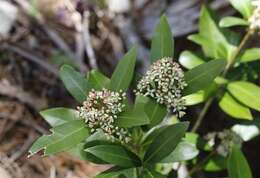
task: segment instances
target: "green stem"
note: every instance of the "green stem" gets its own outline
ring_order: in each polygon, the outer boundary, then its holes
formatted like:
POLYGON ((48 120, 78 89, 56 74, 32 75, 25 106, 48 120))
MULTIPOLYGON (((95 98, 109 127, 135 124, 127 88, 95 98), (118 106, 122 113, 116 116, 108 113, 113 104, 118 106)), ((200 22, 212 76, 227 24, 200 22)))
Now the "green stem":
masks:
POLYGON ((213 151, 209 153, 210 154, 206 156, 208 157, 206 157, 200 162, 190 170, 188 174, 187 174, 185 178, 188 178, 196 172, 200 170, 204 164, 208 162, 211 158, 213 156, 217 153, 216 152, 214 149, 213 151))
MULTIPOLYGON (((249 30, 242 40, 238 47, 237 48, 234 52, 225 68, 222 74, 222 77, 225 77, 230 69, 231 68, 232 68, 236 61, 237 57, 245 45, 246 43, 249 39, 255 32, 255 30, 249 30)), ((196 132, 201 124, 206 114, 212 103, 214 99, 214 97, 212 97, 208 99, 208 100, 205 104, 194 125, 191 131, 194 132, 196 132)))

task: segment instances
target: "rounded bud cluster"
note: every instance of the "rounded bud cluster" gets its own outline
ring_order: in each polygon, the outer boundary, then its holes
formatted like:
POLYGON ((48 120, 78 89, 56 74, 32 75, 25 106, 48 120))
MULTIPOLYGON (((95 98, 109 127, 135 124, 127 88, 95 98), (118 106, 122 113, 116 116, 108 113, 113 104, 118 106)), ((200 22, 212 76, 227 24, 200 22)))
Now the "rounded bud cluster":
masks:
POLYGON ((177 114, 180 118, 186 113, 183 111, 185 108, 185 102, 182 98, 182 92, 186 85, 187 85, 184 79, 184 72, 180 67, 178 63, 174 62, 172 58, 162 58, 151 65, 150 69, 149 69, 145 75, 139 82, 137 86, 136 94, 139 95, 149 96, 155 99, 158 103, 166 105, 169 108, 173 108, 173 112, 177 114))
POLYGON ((260 29, 260 0, 253 0, 252 3, 252 4, 255 8, 253 14, 249 19, 250 27, 250 29, 260 29))
POLYGON ((88 126, 91 130, 92 133, 96 132, 99 128, 100 129, 104 132, 106 136, 113 141, 118 140, 125 143, 129 141, 130 140, 129 135, 129 133, 124 128, 120 128, 114 125, 115 120, 117 119, 117 115, 121 112, 125 106, 122 101, 126 98, 126 94, 123 92, 116 92, 105 89, 100 90, 102 91, 96 91, 94 90, 90 91, 87 100, 83 102, 83 106, 79 107, 78 106, 79 116, 84 119, 85 119, 85 121, 88 126))

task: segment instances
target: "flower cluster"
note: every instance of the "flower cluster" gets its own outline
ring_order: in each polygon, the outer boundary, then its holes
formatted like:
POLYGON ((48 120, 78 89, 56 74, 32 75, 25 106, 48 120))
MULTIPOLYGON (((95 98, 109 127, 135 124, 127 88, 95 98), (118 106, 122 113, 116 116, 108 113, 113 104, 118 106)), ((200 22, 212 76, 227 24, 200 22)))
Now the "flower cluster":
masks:
POLYGON ((180 67, 178 63, 173 62, 172 58, 163 58, 159 60, 152 64, 150 68, 144 76, 138 83, 137 88, 136 94, 153 97, 158 103, 166 105, 169 108, 173 108, 173 112, 177 114, 180 118, 186 113, 183 111, 185 108, 185 102, 182 98, 182 91, 187 84, 184 80, 184 73, 180 67))
POLYGON ((79 107, 78 106, 79 116, 84 119, 85 119, 85 121, 88 126, 91 130, 92 134, 93 133, 100 129, 104 132, 107 137, 113 141, 118 140, 122 142, 126 143, 130 140, 128 132, 125 129, 115 126, 114 123, 117 118, 117 116, 122 110, 125 106, 122 101, 126 98, 126 94, 122 92, 116 92, 105 89, 100 90, 102 91, 98 91, 92 90, 89 94, 87 100, 83 102, 83 106, 79 107))
POLYGON ((260 0, 256 0, 252 1, 252 4, 255 8, 253 14, 249 19, 250 27, 250 29, 260 29, 260 0))

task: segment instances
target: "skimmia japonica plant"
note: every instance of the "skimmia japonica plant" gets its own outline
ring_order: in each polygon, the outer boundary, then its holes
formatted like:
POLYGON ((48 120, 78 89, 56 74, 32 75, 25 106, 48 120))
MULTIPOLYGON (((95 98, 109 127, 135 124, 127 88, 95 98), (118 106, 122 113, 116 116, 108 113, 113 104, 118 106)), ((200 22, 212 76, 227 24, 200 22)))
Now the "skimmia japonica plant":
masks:
POLYGON ((133 47, 120 61, 110 78, 95 70, 90 71, 85 77, 68 65, 64 65, 60 70, 60 76, 66 88, 79 103, 77 108, 53 108, 41 112, 42 117, 51 125, 51 134, 42 136, 31 146, 30 155, 40 152, 44 155, 50 155, 64 151, 77 156, 84 160, 99 164, 107 164, 112 165, 110 169, 96 176, 96 178, 114 178, 118 177, 133 178, 159 178, 174 177, 178 169, 172 165, 186 166, 189 170, 187 178, 191 176, 198 171, 216 171, 227 170, 229 178, 253 178, 247 161, 241 150, 243 143, 259 134, 259 130, 254 124, 252 110, 260 111, 260 87, 253 83, 259 77, 260 73, 255 62, 260 58, 260 47, 247 48, 247 44, 250 38, 258 34, 260 27, 260 0, 230 0, 231 5, 240 13, 242 17, 225 17, 219 21, 209 7, 203 6, 201 10, 198 33, 187 37, 203 49, 199 52, 183 51, 177 61, 174 57, 174 43, 169 25, 165 16, 162 16, 155 30, 152 40, 150 60, 150 67, 137 81, 133 82, 137 52, 137 48, 133 47), (218 102, 220 108, 237 124, 217 132, 212 132, 202 136, 196 132, 213 101, 218 102), (197 118, 193 119, 193 123, 189 129, 189 122, 184 122, 186 107, 206 102, 197 118), (235 26, 241 26, 241 34, 231 31, 235 26), (134 94, 134 102, 130 102, 127 92, 134 94), (200 153, 208 155, 204 160, 200 153), (130 84, 133 84, 133 91, 129 89, 130 84))

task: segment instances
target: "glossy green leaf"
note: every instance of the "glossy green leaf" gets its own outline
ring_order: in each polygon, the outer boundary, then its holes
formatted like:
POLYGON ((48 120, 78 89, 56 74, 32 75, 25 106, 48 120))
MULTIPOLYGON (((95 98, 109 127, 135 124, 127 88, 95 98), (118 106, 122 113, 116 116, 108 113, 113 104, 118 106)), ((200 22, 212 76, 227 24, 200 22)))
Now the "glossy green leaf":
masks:
POLYGON ((97 132, 95 133, 89 137, 88 137, 84 146, 83 153, 84 151, 83 155, 84 155, 84 159, 90 162, 97 164, 109 164, 109 163, 105 161, 93 154, 87 151, 85 151, 87 149, 95 146, 102 145, 113 145, 115 144, 107 140, 107 138, 99 138, 99 136, 98 135, 102 132, 97 132))
POLYGON ((242 63, 255 61, 260 59, 260 48, 250 48, 252 49, 248 49, 244 51, 244 52, 239 59, 242 63))
POLYGON ((185 101, 185 105, 188 106, 195 105, 201 103, 205 100, 205 92, 203 91, 198 91, 198 92, 188 95, 184 96, 183 98, 185 101))
POLYGON ((252 120, 253 118, 249 108, 241 104, 233 98, 230 94, 227 93, 226 92, 219 103, 220 108, 226 113, 232 117, 235 118, 239 119, 243 119, 252 120))
POLYGON ((133 47, 119 62, 111 78, 110 87, 113 91, 119 91, 121 90, 126 91, 128 88, 132 80, 135 68, 136 59, 137 55, 137 48, 135 47, 133 47))
POLYGON ((249 166, 247 161, 245 157, 241 151, 240 149, 235 146, 233 146, 231 153, 229 156, 228 160, 227 165, 228 170, 229 178, 252 178, 252 174, 249 166))
POLYGON ((200 65, 190 70, 185 73, 185 81, 186 81, 188 86, 185 88, 184 93, 186 95, 191 94, 195 92, 203 89, 210 85, 217 76, 222 72, 226 65, 226 61, 224 60, 219 60, 212 60, 206 63, 200 65))
POLYGON ((171 31, 171 29, 167 20, 167 17, 163 15, 160 19, 160 21, 158 25, 156 27, 153 38, 152 37, 151 52, 151 62, 155 62, 155 61, 160 59, 164 57, 173 57, 174 55, 174 42, 173 37, 171 31))
POLYGON ((141 160, 133 153, 129 151, 125 148, 123 146, 117 145, 97 145, 99 146, 94 146, 86 149, 85 151, 90 153, 103 160, 109 163, 123 167, 133 167, 140 166, 141 164, 141 160))
POLYGON ((220 27, 225 27, 240 26, 247 26, 249 25, 248 21, 241 18, 229 16, 230 17, 225 17, 222 19, 221 20, 219 23, 220 27))
POLYGON ((248 19, 252 14, 253 10, 252 3, 251 5, 252 1, 250 0, 229 0, 233 7, 237 10, 242 14, 244 18, 248 19))
POLYGON ((73 121, 74 120, 79 119, 78 115, 76 110, 68 108, 58 107, 59 108, 54 108, 45 110, 40 112, 40 115, 53 127, 63 124, 69 121, 73 121))
POLYGON ((158 103, 153 99, 149 98, 149 99, 146 105, 145 106, 145 112, 148 117, 150 121, 150 125, 153 126, 157 125, 158 124, 163 120, 167 113, 167 109, 166 106, 164 106, 158 103))
POLYGON ((110 81, 110 79, 97 70, 91 70, 88 74, 88 80, 92 85, 94 89, 99 90, 103 89, 104 88, 108 88, 110 81))
POLYGON ((194 158, 198 155, 199 151, 194 144, 192 144, 186 141, 181 141, 183 142, 180 142, 171 154, 159 162, 164 163, 171 163, 184 161, 193 159, 194 158))
POLYGON ((186 51, 182 52, 179 58, 179 61, 181 65, 188 69, 191 69, 205 62, 204 61, 203 59, 202 59, 198 56, 192 52, 190 51, 186 51))
POLYGON ((78 102, 82 102, 86 100, 88 92, 92 87, 90 85, 87 81, 81 74, 76 71, 71 67, 67 65, 63 65, 60 70, 59 73, 60 76, 66 88, 69 92, 78 102))
POLYGON ((176 147, 181 140, 185 133, 185 132, 188 128, 189 123, 187 122, 183 122, 179 123, 165 127, 165 129, 158 134, 148 148, 146 152, 144 157, 144 161, 147 163, 155 163, 160 161, 169 155, 176 147))
POLYGON ((52 131, 51 129, 52 133, 51 135, 44 135, 38 139, 37 140, 32 146, 29 151, 31 155, 32 155, 42 150, 44 151, 44 155, 49 155, 68 150, 74 147, 85 139, 89 136, 89 131, 85 126, 85 125, 84 121, 80 120, 75 120, 77 121, 71 121, 53 128, 52 131))
POLYGON ((218 24, 210 10, 207 7, 203 6, 201 10, 201 13, 199 23, 199 34, 195 35, 189 36, 189 39, 202 46, 202 48, 206 56, 216 59, 227 59, 231 56, 235 49, 235 47, 229 43, 225 36, 223 32, 217 25, 218 24))
POLYGON ((260 111, 260 87, 250 82, 239 81, 237 82, 233 82, 227 85, 229 86, 227 87, 229 91, 237 100, 251 108, 260 111))
POLYGON ((120 127, 132 127, 137 126, 146 125, 150 123, 150 121, 148 117, 145 112, 145 109, 146 103, 139 103, 137 107, 130 108, 124 112, 120 114, 119 115, 115 122, 116 125, 120 127))
POLYGON ((118 178, 118 176, 123 175, 127 177, 125 178, 138 178, 137 175, 137 173, 136 168, 130 168, 126 169, 124 168, 112 167, 112 168, 108 170, 103 172, 93 178, 118 178))

